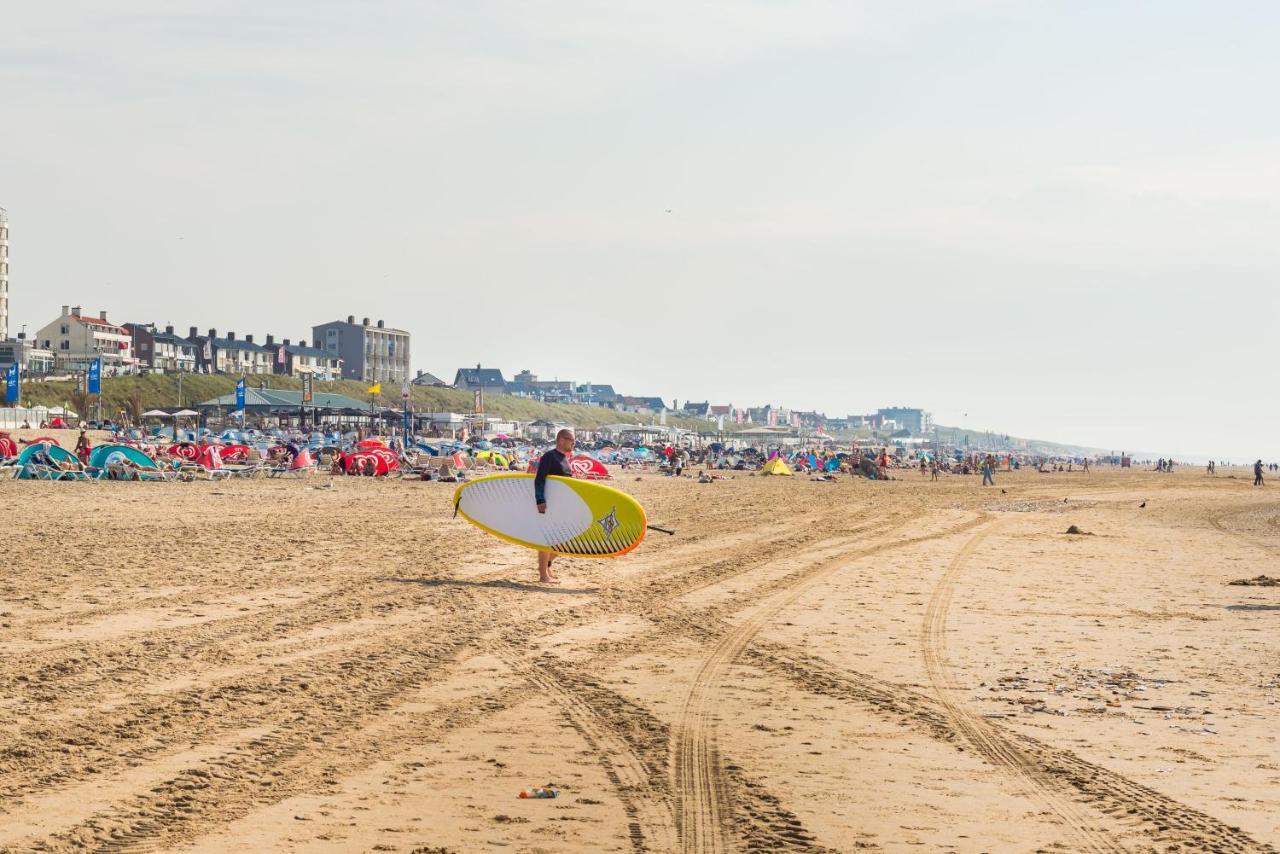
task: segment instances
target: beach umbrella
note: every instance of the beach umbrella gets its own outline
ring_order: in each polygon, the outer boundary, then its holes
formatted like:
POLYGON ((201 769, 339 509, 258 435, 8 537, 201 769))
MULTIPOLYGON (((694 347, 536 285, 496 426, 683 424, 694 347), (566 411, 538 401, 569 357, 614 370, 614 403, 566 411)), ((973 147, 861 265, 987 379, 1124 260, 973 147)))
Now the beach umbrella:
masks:
POLYGON ((219 446, 211 444, 205 446, 200 452, 198 459, 199 464, 209 469, 219 469, 223 467, 223 463, 219 446))
POLYGON ((219 449, 219 453, 223 462, 240 463, 247 462, 250 455, 250 448, 244 444, 229 444, 219 449))
POLYGON ((363 452, 372 454, 387 462, 388 471, 394 471, 398 469, 400 461, 396 452, 388 448, 372 448, 363 452))
POLYGON ((29 441, 28 445, 47 444, 54 445, 60 447, 60 442, 54 438, 45 436, 47 437, 40 437, 29 441))
POLYGON ((599 461, 587 455, 575 455, 569 458, 569 466, 575 477, 591 480, 609 479, 611 477, 606 467, 599 461))
POLYGON ((181 409, 173 413, 173 417, 194 417, 199 415, 198 412, 188 409, 181 409))
POLYGON ((173 417, 169 412, 158 409, 153 409, 144 412, 142 417, 151 417, 166 418, 173 417))
POLYGON ((371 437, 360 441, 356 444, 356 448, 363 449, 386 448, 386 443, 383 439, 375 437, 371 437))
POLYGON ((167 449, 167 453, 171 456, 190 461, 196 461, 201 455, 199 447, 193 443, 184 441, 172 445, 167 449))
POLYGON ((350 475, 362 474, 369 460, 374 462, 375 476, 386 476, 392 469, 392 463, 396 462, 393 454, 390 461, 384 456, 371 450, 369 451, 356 451, 344 455, 342 462, 344 471, 350 475))

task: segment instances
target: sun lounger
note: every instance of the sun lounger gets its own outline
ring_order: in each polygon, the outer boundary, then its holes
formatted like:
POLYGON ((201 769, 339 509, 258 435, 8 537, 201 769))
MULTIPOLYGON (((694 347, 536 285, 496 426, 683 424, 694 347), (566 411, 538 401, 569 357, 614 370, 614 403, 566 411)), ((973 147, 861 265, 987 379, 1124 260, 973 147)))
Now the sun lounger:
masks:
POLYGON ((93 479, 89 472, 77 469, 64 469, 54 466, 32 463, 28 463, 28 467, 34 479, 41 480, 89 480, 93 479))
POLYGON ((180 479, 186 479, 190 480, 199 479, 214 481, 231 477, 233 472, 226 468, 211 469, 197 463, 185 462, 177 470, 180 479))
POLYGON ((307 477, 316 471, 315 466, 306 466, 297 468, 288 466, 282 467, 272 467, 266 469, 267 476, 271 478, 307 477))
POLYGON ((177 479, 177 472, 171 469, 153 468, 129 465, 121 461, 112 461, 103 469, 96 472, 95 476, 101 479, 117 480, 166 481, 177 479))
POLYGON ((262 462, 239 466, 226 466, 220 470, 230 472, 230 476, 236 478, 251 479, 263 475, 267 475, 272 470, 270 466, 262 462))

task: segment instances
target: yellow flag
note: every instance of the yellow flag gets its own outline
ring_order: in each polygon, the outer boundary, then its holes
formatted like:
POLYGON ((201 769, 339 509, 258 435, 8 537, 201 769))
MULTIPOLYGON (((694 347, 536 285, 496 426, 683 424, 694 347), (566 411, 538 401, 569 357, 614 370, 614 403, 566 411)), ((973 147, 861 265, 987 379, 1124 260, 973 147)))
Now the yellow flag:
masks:
POLYGON ((368 389, 368 393, 371 395, 381 394, 381 382, 375 383, 368 389))

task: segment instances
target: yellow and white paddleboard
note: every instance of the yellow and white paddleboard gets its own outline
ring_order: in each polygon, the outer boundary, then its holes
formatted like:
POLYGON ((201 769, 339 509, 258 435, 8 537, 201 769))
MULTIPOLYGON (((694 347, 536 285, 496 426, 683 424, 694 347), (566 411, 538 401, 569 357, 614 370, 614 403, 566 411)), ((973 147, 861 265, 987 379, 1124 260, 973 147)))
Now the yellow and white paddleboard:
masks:
POLYGON ((534 498, 534 474, 496 474, 461 484, 454 493, 455 509, 468 521, 485 531, 508 542, 529 548, 573 557, 612 557, 624 554, 635 548, 645 536, 647 521, 643 507, 630 495, 601 483, 555 476, 548 477, 546 485, 546 514, 538 513, 534 498))

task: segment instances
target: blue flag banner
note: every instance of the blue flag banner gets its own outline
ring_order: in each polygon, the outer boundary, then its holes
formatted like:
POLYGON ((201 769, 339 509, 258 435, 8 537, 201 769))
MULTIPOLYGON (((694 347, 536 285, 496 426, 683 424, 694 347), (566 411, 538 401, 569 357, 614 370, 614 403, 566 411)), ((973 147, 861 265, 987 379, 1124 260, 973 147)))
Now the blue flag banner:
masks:
POLYGON ((237 382, 236 389, 236 409, 242 411, 246 409, 246 383, 243 377, 237 382))
POLYGON ((102 357, 97 357, 89 364, 88 371, 88 375, 87 392, 91 394, 101 394, 101 388, 102 357))
POLYGON ((19 364, 13 363, 6 371, 6 402, 15 402, 19 400, 20 390, 20 385, 19 364))

